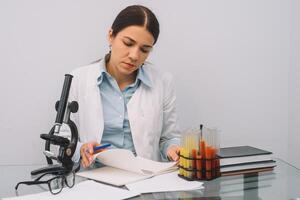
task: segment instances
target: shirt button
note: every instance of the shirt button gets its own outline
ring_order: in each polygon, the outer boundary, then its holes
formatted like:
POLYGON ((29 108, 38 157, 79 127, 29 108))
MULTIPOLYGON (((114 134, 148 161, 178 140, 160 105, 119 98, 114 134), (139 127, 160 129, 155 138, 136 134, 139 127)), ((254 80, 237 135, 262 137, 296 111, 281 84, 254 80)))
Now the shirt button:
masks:
POLYGON ((122 100, 122 97, 120 95, 119 99, 122 100))
POLYGON ((122 115, 118 116, 121 118, 122 118, 122 115))

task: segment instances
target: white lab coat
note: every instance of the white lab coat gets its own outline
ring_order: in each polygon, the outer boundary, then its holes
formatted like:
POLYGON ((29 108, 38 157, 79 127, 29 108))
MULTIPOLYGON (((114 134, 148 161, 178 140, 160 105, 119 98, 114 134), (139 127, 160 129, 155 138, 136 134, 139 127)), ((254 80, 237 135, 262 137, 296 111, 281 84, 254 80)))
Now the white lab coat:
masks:
MULTIPOLYGON (((131 98, 127 105, 129 121, 134 145, 137 155, 146 158, 159 161, 161 160, 160 147, 165 142, 173 138, 179 139, 179 130, 177 124, 177 117, 175 105, 175 96, 173 78, 168 74, 159 72, 147 64, 143 66, 152 83, 152 87, 142 84, 138 88, 131 98)), ((100 75, 100 63, 98 62, 77 69, 72 72, 73 78, 69 97, 69 101, 76 100, 79 104, 79 111, 75 114, 71 114, 72 118, 76 124, 78 129, 80 141, 77 148, 77 154, 82 143, 93 141, 101 142, 104 127, 103 112, 99 87, 97 83, 97 79, 100 75)), ((100 62, 104 62, 103 58, 100 62)))

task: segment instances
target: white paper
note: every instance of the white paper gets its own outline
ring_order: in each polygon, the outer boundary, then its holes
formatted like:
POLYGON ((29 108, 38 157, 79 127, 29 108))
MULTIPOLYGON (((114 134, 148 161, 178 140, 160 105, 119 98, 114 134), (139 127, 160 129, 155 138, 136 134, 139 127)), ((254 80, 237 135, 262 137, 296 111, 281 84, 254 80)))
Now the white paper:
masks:
POLYGON ((178 169, 177 165, 176 167, 176 162, 159 162, 147 159, 140 157, 136 157, 135 161, 140 168, 141 170, 144 174, 150 174, 157 175, 166 172, 174 171, 178 169))
POLYGON ((108 149, 110 150, 106 150, 97 154, 96 155, 96 156, 103 165, 109 166, 126 170, 138 173, 142 173, 142 172, 139 165, 137 165, 135 161, 135 157, 131 151, 124 149, 108 149))
POLYGON ((161 192, 176 191, 180 191, 195 190, 204 188, 202 182, 196 181, 187 181, 179 177, 178 176, 178 171, 170 173, 169 173, 157 176, 137 182, 129 184, 126 184, 126 186, 130 191, 134 191, 140 193, 146 193, 161 192))
POLYGON ((107 166, 101 168, 88 170, 77 173, 76 175, 87 178, 110 184, 117 186, 120 186, 138 181, 157 175, 177 170, 176 162, 158 162, 150 160, 140 157, 135 157, 131 151, 123 149, 112 149, 101 152, 95 156, 102 163, 107 166))
POLYGON ((137 181, 148 178, 149 176, 120 169, 111 167, 102 167, 96 169, 84 171, 77 173, 76 175, 87 178, 95 180, 117 186, 120 186, 137 181))
POLYGON ((80 199, 85 200, 106 199, 110 199, 114 200, 125 199, 140 195, 138 193, 134 191, 130 191, 106 185, 89 180, 90 181, 84 181, 77 184, 72 188, 63 188, 63 189, 60 194, 55 195, 51 194, 50 191, 45 192, 41 193, 22 196, 6 198, 2 199, 4 200, 53 200, 69 200, 80 199))
POLYGON ((159 162, 147 159, 140 157, 135 157, 133 153, 131 151, 124 149, 111 149, 101 152, 96 155, 100 162, 107 166, 109 166, 129 171, 148 175, 152 175, 156 174, 161 173, 166 170, 167 171, 174 169, 173 170, 177 169, 176 164, 176 162, 159 162))

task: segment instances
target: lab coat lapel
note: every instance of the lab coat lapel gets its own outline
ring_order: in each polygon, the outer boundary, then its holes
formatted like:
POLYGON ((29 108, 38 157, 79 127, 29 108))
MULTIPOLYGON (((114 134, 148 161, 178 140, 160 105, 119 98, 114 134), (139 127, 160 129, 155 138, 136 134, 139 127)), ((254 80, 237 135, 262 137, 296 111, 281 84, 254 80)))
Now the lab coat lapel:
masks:
POLYGON ((148 115, 153 116, 154 112, 152 101, 152 95, 153 94, 149 95, 149 89, 146 85, 141 84, 139 88, 135 92, 130 100, 127 105, 128 111, 128 115, 130 124, 131 132, 135 148, 137 155, 150 159, 154 159, 153 152, 155 152, 154 147, 149 145, 149 141, 150 143, 156 140, 156 135, 154 132, 155 127, 150 126, 153 119, 148 115), (152 107, 152 109, 145 109, 148 107, 152 107))
POLYGON ((101 141, 102 136, 104 127, 103 116, 103 111, 101 99, 100 90, 97 83, 97 79, 99 75, 99 66, 91 69, 94 69, 90 71, 89 75, 90 77, 86 80, 90 80, 88 84, 86 89, 87 91, 85 98, 85 105, 87 109, 86 116, 85 114, 86 123, 85 121, 86 126, 86 130, 89 132, 84 134, 90 135, 89 136, 88 140, 95 140, 100 143, 101 141))
POLYGON ((141 118, 143 117, 142 104, 141 100, 142 96, 142 90, 140 86, 135 92, 131 98, 127 105, 128 112, 128 116, 130 124, 131 132, 133 141, 137 155, 139 155, 143 154, 143 150, 144 151, 142 147, 143 142, 143 138, 141 134, 144 132, 144 128, 143 128, 142 124, 141 124, 137 122, 141 122, 141 118))

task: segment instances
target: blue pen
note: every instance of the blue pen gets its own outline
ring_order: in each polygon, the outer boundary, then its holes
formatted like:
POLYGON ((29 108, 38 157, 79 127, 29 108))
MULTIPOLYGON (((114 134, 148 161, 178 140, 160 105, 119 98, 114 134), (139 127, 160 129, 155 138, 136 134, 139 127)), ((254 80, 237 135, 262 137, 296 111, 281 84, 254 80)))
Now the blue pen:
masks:
POLYGON ((94 152, 99 150, 104 149, 112 145, 108 143, 107 144, 103 144, 99 146, 95 146, 94 148, 94 152))

